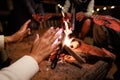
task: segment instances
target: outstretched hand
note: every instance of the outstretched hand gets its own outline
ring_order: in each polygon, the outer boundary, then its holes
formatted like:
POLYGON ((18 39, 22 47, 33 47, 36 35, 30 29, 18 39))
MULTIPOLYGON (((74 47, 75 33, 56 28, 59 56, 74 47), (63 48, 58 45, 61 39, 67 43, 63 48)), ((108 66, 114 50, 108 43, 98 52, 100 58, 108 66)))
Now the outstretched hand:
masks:
POLYGON ((95 15, 93 16, 92 16, 94 23, 98 25, 103 26, 103 25, 114 30, 118 32, 120 32, 120 20, 117 19, 113 17, 105 15, 104 16, 102 15, 95 15))
POLYGON ((60 37, 60 36, 62 33, 62 29, 54 29, 53 27, 51 28, 46 32, 45 33, 41 38, 40 38, 38 34, 37 35, 31 50, 30 55, 31 56, 39 63, 49 56, 50 54, 51 53, 52 53, 58 49, 58 45, 59 45, 61 41, 59 41, 55 44, 53 46, 54 41, 59 37, 60 37))
POLYGON ((28 24, 29 24, 31 20, 29 20, 25 22, 17 32, 10 36, 7 36, 5 37, 8 43, 11 42, 15 42, 22 41, 24 37, 26 37, 29 33, 30 35, 30 28, 28 28, 28 24))
POLYGON ((85 16, 84 12, 80 12, 76 13, 76 20, 80 21, 83 20, 83 19, 85 16))

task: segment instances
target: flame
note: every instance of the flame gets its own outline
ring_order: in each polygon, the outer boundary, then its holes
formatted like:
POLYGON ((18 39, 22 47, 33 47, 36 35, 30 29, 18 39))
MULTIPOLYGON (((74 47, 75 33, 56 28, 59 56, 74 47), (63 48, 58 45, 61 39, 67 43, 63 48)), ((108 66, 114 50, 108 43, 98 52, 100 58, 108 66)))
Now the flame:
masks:
POLYGON ((73 39, 72 37, 71 39, 69 35, 72 34, 72 28, 68 25, 69 21, 69 19, 65 19, 65 15, 63 11, 60 13, 62 13, 64 25, 65 25, 64 28, 64 32, 65 34, 63 44, 64 45, 70 46, 71 42, 73 39))
POLYGON ((70 45, 72 41, 74 39, 69 37, 69 36, 72 32, 72 28, 69 28, 68 22, 69 24, 69 19, 66 19, 65 17, 65 13, 63 11, 64 7, 59 4, 58 7, 62 9, 61 13, 63 18, 63 21, 65 25, 64 33, 65 33, 63 44, 64 45, 70 46, 70 45))
POLYGON ((68 23, 67 21, 64 21, 65 27, 64 33, 65 33, 63 44, 64 45, 70 46, 70 44, 73 38, 70 38, 69 36, 72 32, 72 28, 69 28, 68 23))
MULTIPOLYGON (((64 28, 63 32, 64 30, 65 36, 64 34, 64 39, 62 43, 63 47, 64 45, 69 46, 70 46, 71 42, 72 42, 73 38, 70 38, 70 34, 72 34, 72 28, 68 25, 69 21, 69 19, 65 19, 65 15, 63 11, 61 11, 63 18, 64 28)), ((63 35, 59 36, 54 42, 53 45, 57 43, 61 38, 62 40, 63 35)), ((58 34, 60 33, 60 35, 62 31, 59 31, 58 34)))

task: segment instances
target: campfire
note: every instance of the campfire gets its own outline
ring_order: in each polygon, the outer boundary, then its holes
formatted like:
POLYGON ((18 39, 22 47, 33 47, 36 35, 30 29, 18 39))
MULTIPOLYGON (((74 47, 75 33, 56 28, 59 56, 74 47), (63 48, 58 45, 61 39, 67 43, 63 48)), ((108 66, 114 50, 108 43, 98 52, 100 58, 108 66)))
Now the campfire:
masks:
MULTIPOLYGON (((115 55, 114 55, 108 51, 105 49, 101 49, 91 45, 87 44, 83 41, 74 37, 75 36, 71 36, 72 32, 72 30, 73 30, 71 25, 69 25, 70 21, 69 23, 69 19, 65 19, 65 15, 62 11, 63 20, 63 24, 65 25, 62 26, 63 30, 63 35, 61 35, 60 39, 63 38, 63 39, 59 47, 59 49, 55 55, 51 57, 50 58, 51 62, 52 60, 51 68, 54 69, 57 64, 57 63, 61 58, 62 56, 62 60, 67 62, 76 64, 80 66, 80 64, 86 63, 89 62, 94 62, 101 59, 101 60, 105 60, 109 61, 110 59, 110 61, 115 59, 115 55), (107 53, 105 52, 107 51, 107 53)), ((54 42, 56 43, 59 39, 58 39, 54 42)))

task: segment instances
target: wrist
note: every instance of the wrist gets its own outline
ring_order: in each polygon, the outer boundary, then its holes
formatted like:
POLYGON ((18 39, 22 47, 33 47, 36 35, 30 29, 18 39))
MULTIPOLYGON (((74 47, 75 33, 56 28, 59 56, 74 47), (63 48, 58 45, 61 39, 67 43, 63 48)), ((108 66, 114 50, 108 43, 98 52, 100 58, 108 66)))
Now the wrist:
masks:
POLYGON ((8 43, 13 42, 12 37, 13 36, 5 36, 4 39, 5 43, 8 43))
POLYGON ((42 58, 31 54, 28 56, 30 56, 34 59, 35 59, 38 64, 40 64, 42 62, 42 58))
POLYGON ((4 42, 7 43, 8 43, 8 41, 7 37, 4 37, 4 42))

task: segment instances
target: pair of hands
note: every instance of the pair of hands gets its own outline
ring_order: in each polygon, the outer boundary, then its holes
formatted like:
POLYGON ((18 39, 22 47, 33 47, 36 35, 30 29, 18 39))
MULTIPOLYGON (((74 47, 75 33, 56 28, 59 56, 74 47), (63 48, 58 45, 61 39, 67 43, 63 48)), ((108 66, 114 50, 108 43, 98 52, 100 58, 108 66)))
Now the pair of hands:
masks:
POLYGON ((114 30, 118 32, 120 32, 120 20, 117 19, 113 17, 106 15, 93 15, 92 18, 95 24, 99 25, 100 26, 106 25, 105 26, 114 30))
MULTIPOLYGON (((85 16, 84 12, 79 12, 77 13, 76 14, 76 19, 77 21, 81 21, 85 16)), ((66 17, 67 19, 71 19, 72 17, 73 16, 69 13, 66 13, 66 17)))
MULTIPOLYGON (((32 47, 31 51, 29 55, 32 57, 39 63, 50 55, 50 53, 54 54, 58 48, 58 46, 61 42, 61 40, 60 40, 56 43, 54 43, 55 40, 62 35, 62 29, 56 28, 58 29, 54 29, 52 26, 50 29, 46 31, 44 35, 41 37, 40 38, 38 34, 36 34, 36 37, 32 46, 32 47)), ((14 34, 10 36, 6 36, 7 42, 15 42, 23 40, 23 38, 27 36, 29 33, 30 35, 30 30, 31 29, 27 28, 31 20, 27 20, 29 21, 26 21, 24 25, 20 28, 20 30, 14 34)))
POLYGON ((52 14, 47 14, 43 15, 39 14, 32 14, 33 19, 38 22, 38 23, 43 22, 46 20, 50 19, 52 16, 52 14))

